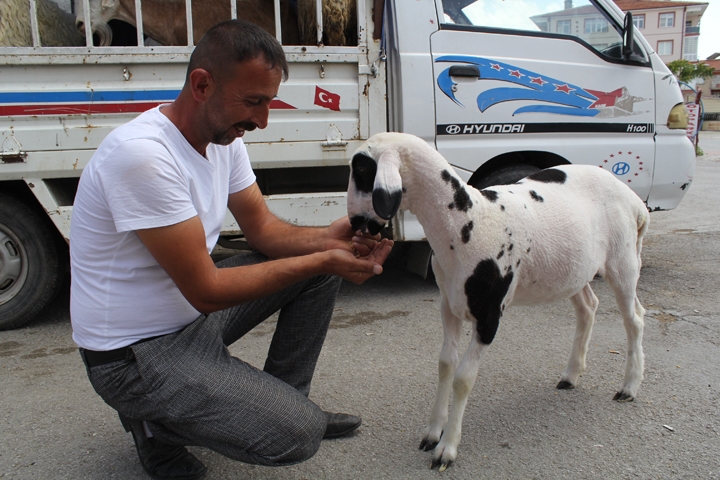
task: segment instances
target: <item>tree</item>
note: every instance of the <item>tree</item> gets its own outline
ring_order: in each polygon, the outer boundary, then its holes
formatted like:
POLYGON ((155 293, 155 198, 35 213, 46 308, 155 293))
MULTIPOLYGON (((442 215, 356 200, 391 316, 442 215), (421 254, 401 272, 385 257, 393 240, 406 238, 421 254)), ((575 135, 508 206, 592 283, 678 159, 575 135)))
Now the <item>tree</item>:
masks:
POLYGON ((683 59, 678 59, 667 64, 668 67, 675 76, 682 82, 687 83, 697 78, 711 78, 714 72, 714 68, 702 63, 695 63, 695 64, 683 59))

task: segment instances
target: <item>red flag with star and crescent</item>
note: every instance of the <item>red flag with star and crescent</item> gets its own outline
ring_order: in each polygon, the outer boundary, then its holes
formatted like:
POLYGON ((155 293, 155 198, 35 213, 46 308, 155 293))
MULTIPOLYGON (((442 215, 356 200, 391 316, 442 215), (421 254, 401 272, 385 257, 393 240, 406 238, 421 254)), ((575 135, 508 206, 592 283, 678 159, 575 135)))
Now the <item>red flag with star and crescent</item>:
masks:
POLYGON ((314 104, 335 111, 340 111, 340 95, 332 93, 317 86, 316 85, 314 104))

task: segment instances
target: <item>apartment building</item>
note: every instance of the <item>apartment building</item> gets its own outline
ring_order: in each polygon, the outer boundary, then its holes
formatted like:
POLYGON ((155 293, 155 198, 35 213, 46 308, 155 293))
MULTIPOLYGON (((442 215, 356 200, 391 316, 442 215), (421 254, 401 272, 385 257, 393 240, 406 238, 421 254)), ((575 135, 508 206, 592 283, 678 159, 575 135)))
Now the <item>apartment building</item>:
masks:
POLYGON ((616 5, 624 11, 631 11, 635 25, 665 63, 680 59, 691 61, 697 61, 698 42, 701 18, 708 6, 708 2, 695 2, 648 0, 615 0, 616 5))

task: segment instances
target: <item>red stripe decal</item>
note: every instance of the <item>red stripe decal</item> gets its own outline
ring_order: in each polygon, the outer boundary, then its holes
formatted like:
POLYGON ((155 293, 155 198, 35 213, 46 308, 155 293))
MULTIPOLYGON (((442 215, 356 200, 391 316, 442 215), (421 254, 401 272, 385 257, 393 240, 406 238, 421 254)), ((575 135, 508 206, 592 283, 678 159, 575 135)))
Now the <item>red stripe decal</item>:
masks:
POLYGON ((0 116, 28 116, 51 115, 83 115, 113 113, 141 113, 165 102, 143 102, 141 103, 118 103, 106 104, 102 103, 88 104, 70 104, 60 105, 56 104, 36 105, 4 105, 0 106, 0 116))
MULTIPOLYGON (((27 105, 0 105, 0 116, 29 116, 52 115, 83 115, 102 114, 125 113, 141 113, 145 111, 167 102, 124 102, 122 103, 103 103, 81 104, 59 104, 27 105)), ((295 109, 297 108, 280 100, 275 99, 271 101, 270 109, 277 110, 295 109)))
POLYGON ((281 100, 277 99, 273 99, 270 104, 269 108, 278 110, 281 109, 296 109, 298 108, 293 106, 289 104, 288 104, 281 100))

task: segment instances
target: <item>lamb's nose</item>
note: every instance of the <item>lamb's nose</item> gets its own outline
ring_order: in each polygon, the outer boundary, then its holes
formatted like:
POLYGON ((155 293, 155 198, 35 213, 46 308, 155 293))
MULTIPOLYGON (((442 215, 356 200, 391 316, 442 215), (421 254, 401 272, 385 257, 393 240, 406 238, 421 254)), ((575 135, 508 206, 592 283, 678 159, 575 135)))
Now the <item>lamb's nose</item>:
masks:
POLYGON ((77 20, 76 22, 76 26, 79 31, 84 35, 85 33, 84 21, 80 20, 77 20))

